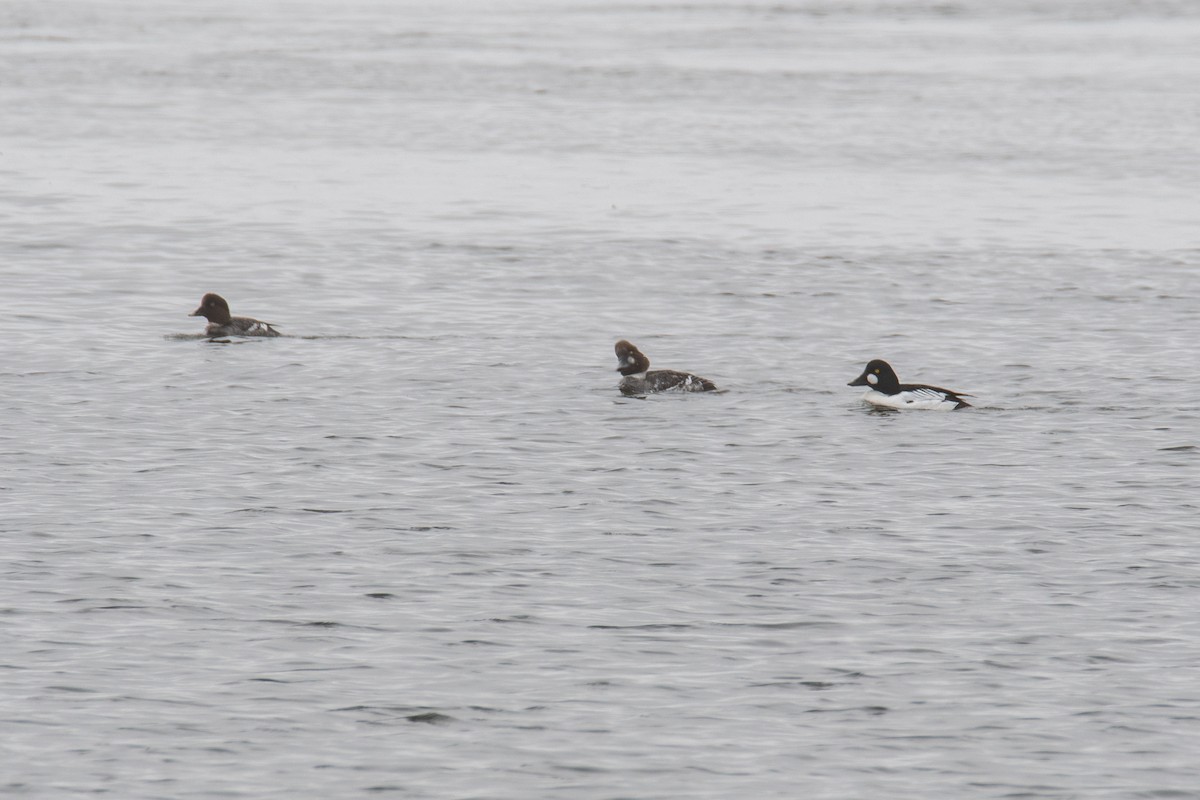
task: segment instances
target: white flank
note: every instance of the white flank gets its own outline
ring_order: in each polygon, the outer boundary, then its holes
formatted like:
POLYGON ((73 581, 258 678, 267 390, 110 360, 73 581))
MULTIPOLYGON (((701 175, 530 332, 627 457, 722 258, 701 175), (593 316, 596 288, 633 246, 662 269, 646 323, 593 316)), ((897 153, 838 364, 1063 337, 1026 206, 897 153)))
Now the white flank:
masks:
POLYGON ((917 410, 953 410, 958 402, 951 400, 947 400, 945 395, 930 390, 923 389, 919 390, 901 392, 895 395, 887 395, 873 390, 866 393, 862 396, 863 401, 878 407, 902 410, 908 409, 917 410))

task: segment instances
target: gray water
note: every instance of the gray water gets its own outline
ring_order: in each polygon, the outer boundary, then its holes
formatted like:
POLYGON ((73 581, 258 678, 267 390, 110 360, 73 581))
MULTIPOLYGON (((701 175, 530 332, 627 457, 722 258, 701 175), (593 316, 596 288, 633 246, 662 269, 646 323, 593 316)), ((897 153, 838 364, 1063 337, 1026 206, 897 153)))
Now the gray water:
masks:
POLYGON ((554 2, 97 2, 0 5, 0 375, 0 534, 0 794, 17 797, 216 798, 1200 798, 1200 554, 1198 550, 1200 314, 1200 8, 1188 1, 554 2), (974 393, 976 408, 950 414, 870 412, 846 384, 873 357, 887 358, 902 376, 974 393), (719 395, 620 397, 612 343, 632 339, 661 367, 693 370, 723 387, 719 395), (189 313, 208 290, 289 334, 281 339, 208 342, 189 313))

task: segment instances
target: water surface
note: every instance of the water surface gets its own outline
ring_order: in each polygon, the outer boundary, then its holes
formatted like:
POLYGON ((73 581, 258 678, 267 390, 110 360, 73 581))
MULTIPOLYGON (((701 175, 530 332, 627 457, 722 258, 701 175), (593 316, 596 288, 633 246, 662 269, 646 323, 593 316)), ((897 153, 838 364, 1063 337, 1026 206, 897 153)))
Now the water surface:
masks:
POLYGON ((1196 798, 1200 703, 1197 547, 1197 154, 1200 18, 1189 3, 379 3, 104 3, 13 4, 0 11, 0 266, 4 279, 0 520, 5 555, 0 594, 0 787, 13 796, 547 798, 1196 798), (951 414, 870 412, 846 384, 873 357, 887 358, 902 376, 974 393, 976 408, 951 414), (694 370, 727 390, 716 395, 620 397, 612 342, 634 340, 658 367, 694 370), (207 290, 288 333, 282 339, 207 342, 189 313, 207 290))

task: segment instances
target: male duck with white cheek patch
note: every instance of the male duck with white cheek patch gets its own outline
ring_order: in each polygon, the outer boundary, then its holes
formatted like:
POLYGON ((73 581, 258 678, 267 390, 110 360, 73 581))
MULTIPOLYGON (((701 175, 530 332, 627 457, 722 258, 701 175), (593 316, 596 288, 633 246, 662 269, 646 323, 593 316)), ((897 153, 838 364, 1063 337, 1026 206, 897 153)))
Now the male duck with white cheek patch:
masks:
POLYGON ((961 398, 971 396, 938 387, 921 384, 901 384, 892 367, 885 361, 877 359, 869 362, 862 374, 847 385, 872 387, 861 397, 864 401, 876 407, 892 409, 921 409, 954 410, 972 406, 961 398))

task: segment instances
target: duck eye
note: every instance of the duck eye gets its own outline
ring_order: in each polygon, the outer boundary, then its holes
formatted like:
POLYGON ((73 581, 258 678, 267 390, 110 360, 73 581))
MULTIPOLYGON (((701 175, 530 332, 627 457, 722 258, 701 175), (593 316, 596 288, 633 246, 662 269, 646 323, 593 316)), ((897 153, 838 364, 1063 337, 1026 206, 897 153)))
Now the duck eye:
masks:
POLYGON ((874 370, 874 372, 876 375, 880 374, 880 370, 878 368, 874 370))

